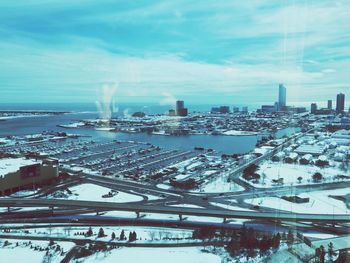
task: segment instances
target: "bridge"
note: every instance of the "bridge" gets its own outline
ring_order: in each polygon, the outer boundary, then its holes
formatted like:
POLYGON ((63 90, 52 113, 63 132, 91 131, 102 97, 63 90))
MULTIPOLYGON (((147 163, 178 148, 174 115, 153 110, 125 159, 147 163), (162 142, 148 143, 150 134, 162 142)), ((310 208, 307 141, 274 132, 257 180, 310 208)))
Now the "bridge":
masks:
POLYGON ((151 205, 153 206, 131 203, 117 203, 107 202, 85 201, 51 199, 30 199, 10 198, 0 199, 0 207, 50 207, 54 212, 54 207, 83 208, 99 211, 103 210, 110 211, 120 211, 135 212, 138 216, 142 213, 171 214, 179 215, 180 220, 182 220, 184 215, 189 216, 210 217, 221 218, 225 221, 228 219, 237 218, 250 219, 271 220, 300 222, 318 222, 335 224, 336 223, 350 223, 350 214, 310 214, 298 213, 276 212, 235 211, 220 209, 206 209, 196 208, 174 207, 151 205))

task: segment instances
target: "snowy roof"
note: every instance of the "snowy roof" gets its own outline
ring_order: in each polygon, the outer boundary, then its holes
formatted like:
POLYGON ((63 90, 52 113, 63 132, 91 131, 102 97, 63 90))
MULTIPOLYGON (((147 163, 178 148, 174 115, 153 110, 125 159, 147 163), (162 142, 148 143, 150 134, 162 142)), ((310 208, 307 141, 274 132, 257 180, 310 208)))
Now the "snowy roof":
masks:
POLYGON ((3 159, 0 159, 0 175, 1 177, 10 173, 12 173, 18 171, 20 168, 21 167, 35 164, 39 164, 41 162, 30 159, 20 158, 7 158, 3 159))
POLYGON ((288 158, 295 159, 298 157, 298 154, 293 152, 289 154, 288 158))
POLYGON ((300 154, 308 154, 319 155, 323 154, 325 150, 325 146, 321 145, 302 145, 295 149, 295 153, 296 152, 300 154))
POLYGON ((312 159, 312 155, 310 154, 306 154, 302 156, 302 160, 303 159, 310 161, 312 159))
POLYGON ((350 143, 350 139, 340 138, 332 138, 332 142, 337 144, 338 145, 349 145, 350 143))
POLYGON ((321 157, 320 155, 318 159, 322 161, 327 161, 327 157, 323 155, 321 155, 321 157))

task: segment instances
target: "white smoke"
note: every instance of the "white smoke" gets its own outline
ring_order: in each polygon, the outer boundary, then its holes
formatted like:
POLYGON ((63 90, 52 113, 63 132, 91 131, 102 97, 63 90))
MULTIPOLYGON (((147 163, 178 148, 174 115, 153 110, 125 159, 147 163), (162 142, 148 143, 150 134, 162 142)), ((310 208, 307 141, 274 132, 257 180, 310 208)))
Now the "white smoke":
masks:
POLYGON ((176 102, 177 99, 176 98, 174 95, 168 92, 164 92, 161 94, 165 97, 162 99, 161 98, 160 105, 169 105, 174 106, 176 102))
POLYGON ((123 110, 123 116, 126 117, 131 117, 131 115, 128 108, 127 108, 123 110))
POLYGON ((116 93, 117 89, 117 85, 113 83, 111 84, 104 84, 100 91, 100 99, 96 101, 96 106, 99 113, 100 120, 101 119, 105 121, 110 121, 114 112, 118 112, 118 107, 116 106, 115 97, 114 97, 116 93))

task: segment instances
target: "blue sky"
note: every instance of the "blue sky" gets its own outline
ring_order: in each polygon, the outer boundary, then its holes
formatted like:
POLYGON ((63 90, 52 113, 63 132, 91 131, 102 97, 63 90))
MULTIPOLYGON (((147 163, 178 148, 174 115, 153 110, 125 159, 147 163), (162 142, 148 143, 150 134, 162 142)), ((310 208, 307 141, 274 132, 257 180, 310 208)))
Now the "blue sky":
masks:
POLYGON ((207 1, 169 0, 162 1, 74 0, 0 0, 0 81, 1 91, 0 102, 94 102, 108 94, 120 102, 147 102, 167 104, 181 98, 191 103, 206 103, 211 104, 226 103, 235 104, 276 101, 278 84, 282 81, 288 89, 288 102, 334 100, 336 93, 343 92, 350 98, 350 5, 348 0, 331 1, 263 0, 238 1, 228 0, 207 1))

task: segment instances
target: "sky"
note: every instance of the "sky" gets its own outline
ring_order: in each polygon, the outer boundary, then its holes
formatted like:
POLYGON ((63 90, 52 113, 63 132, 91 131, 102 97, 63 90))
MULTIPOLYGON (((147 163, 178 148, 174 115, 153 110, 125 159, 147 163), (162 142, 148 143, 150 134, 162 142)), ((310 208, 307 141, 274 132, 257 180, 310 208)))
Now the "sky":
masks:
POLYGON ((277 100, 278 84, 285 83, 288 103, 322 101, 325 107, 327 99, 335 99, 337 93, 344 92, 348 101, 350 96, 350 4, 348 0, 302 0, 256 0, 242 1, 230 0, 200 1, 178 0, 150 1, 94 0, 0 0, 0 103, 49 102, 94 102, 110 95, 118 102, 142 102, 172 104, 177 98, 193 104, 217 104, 272 103, 277 100))

